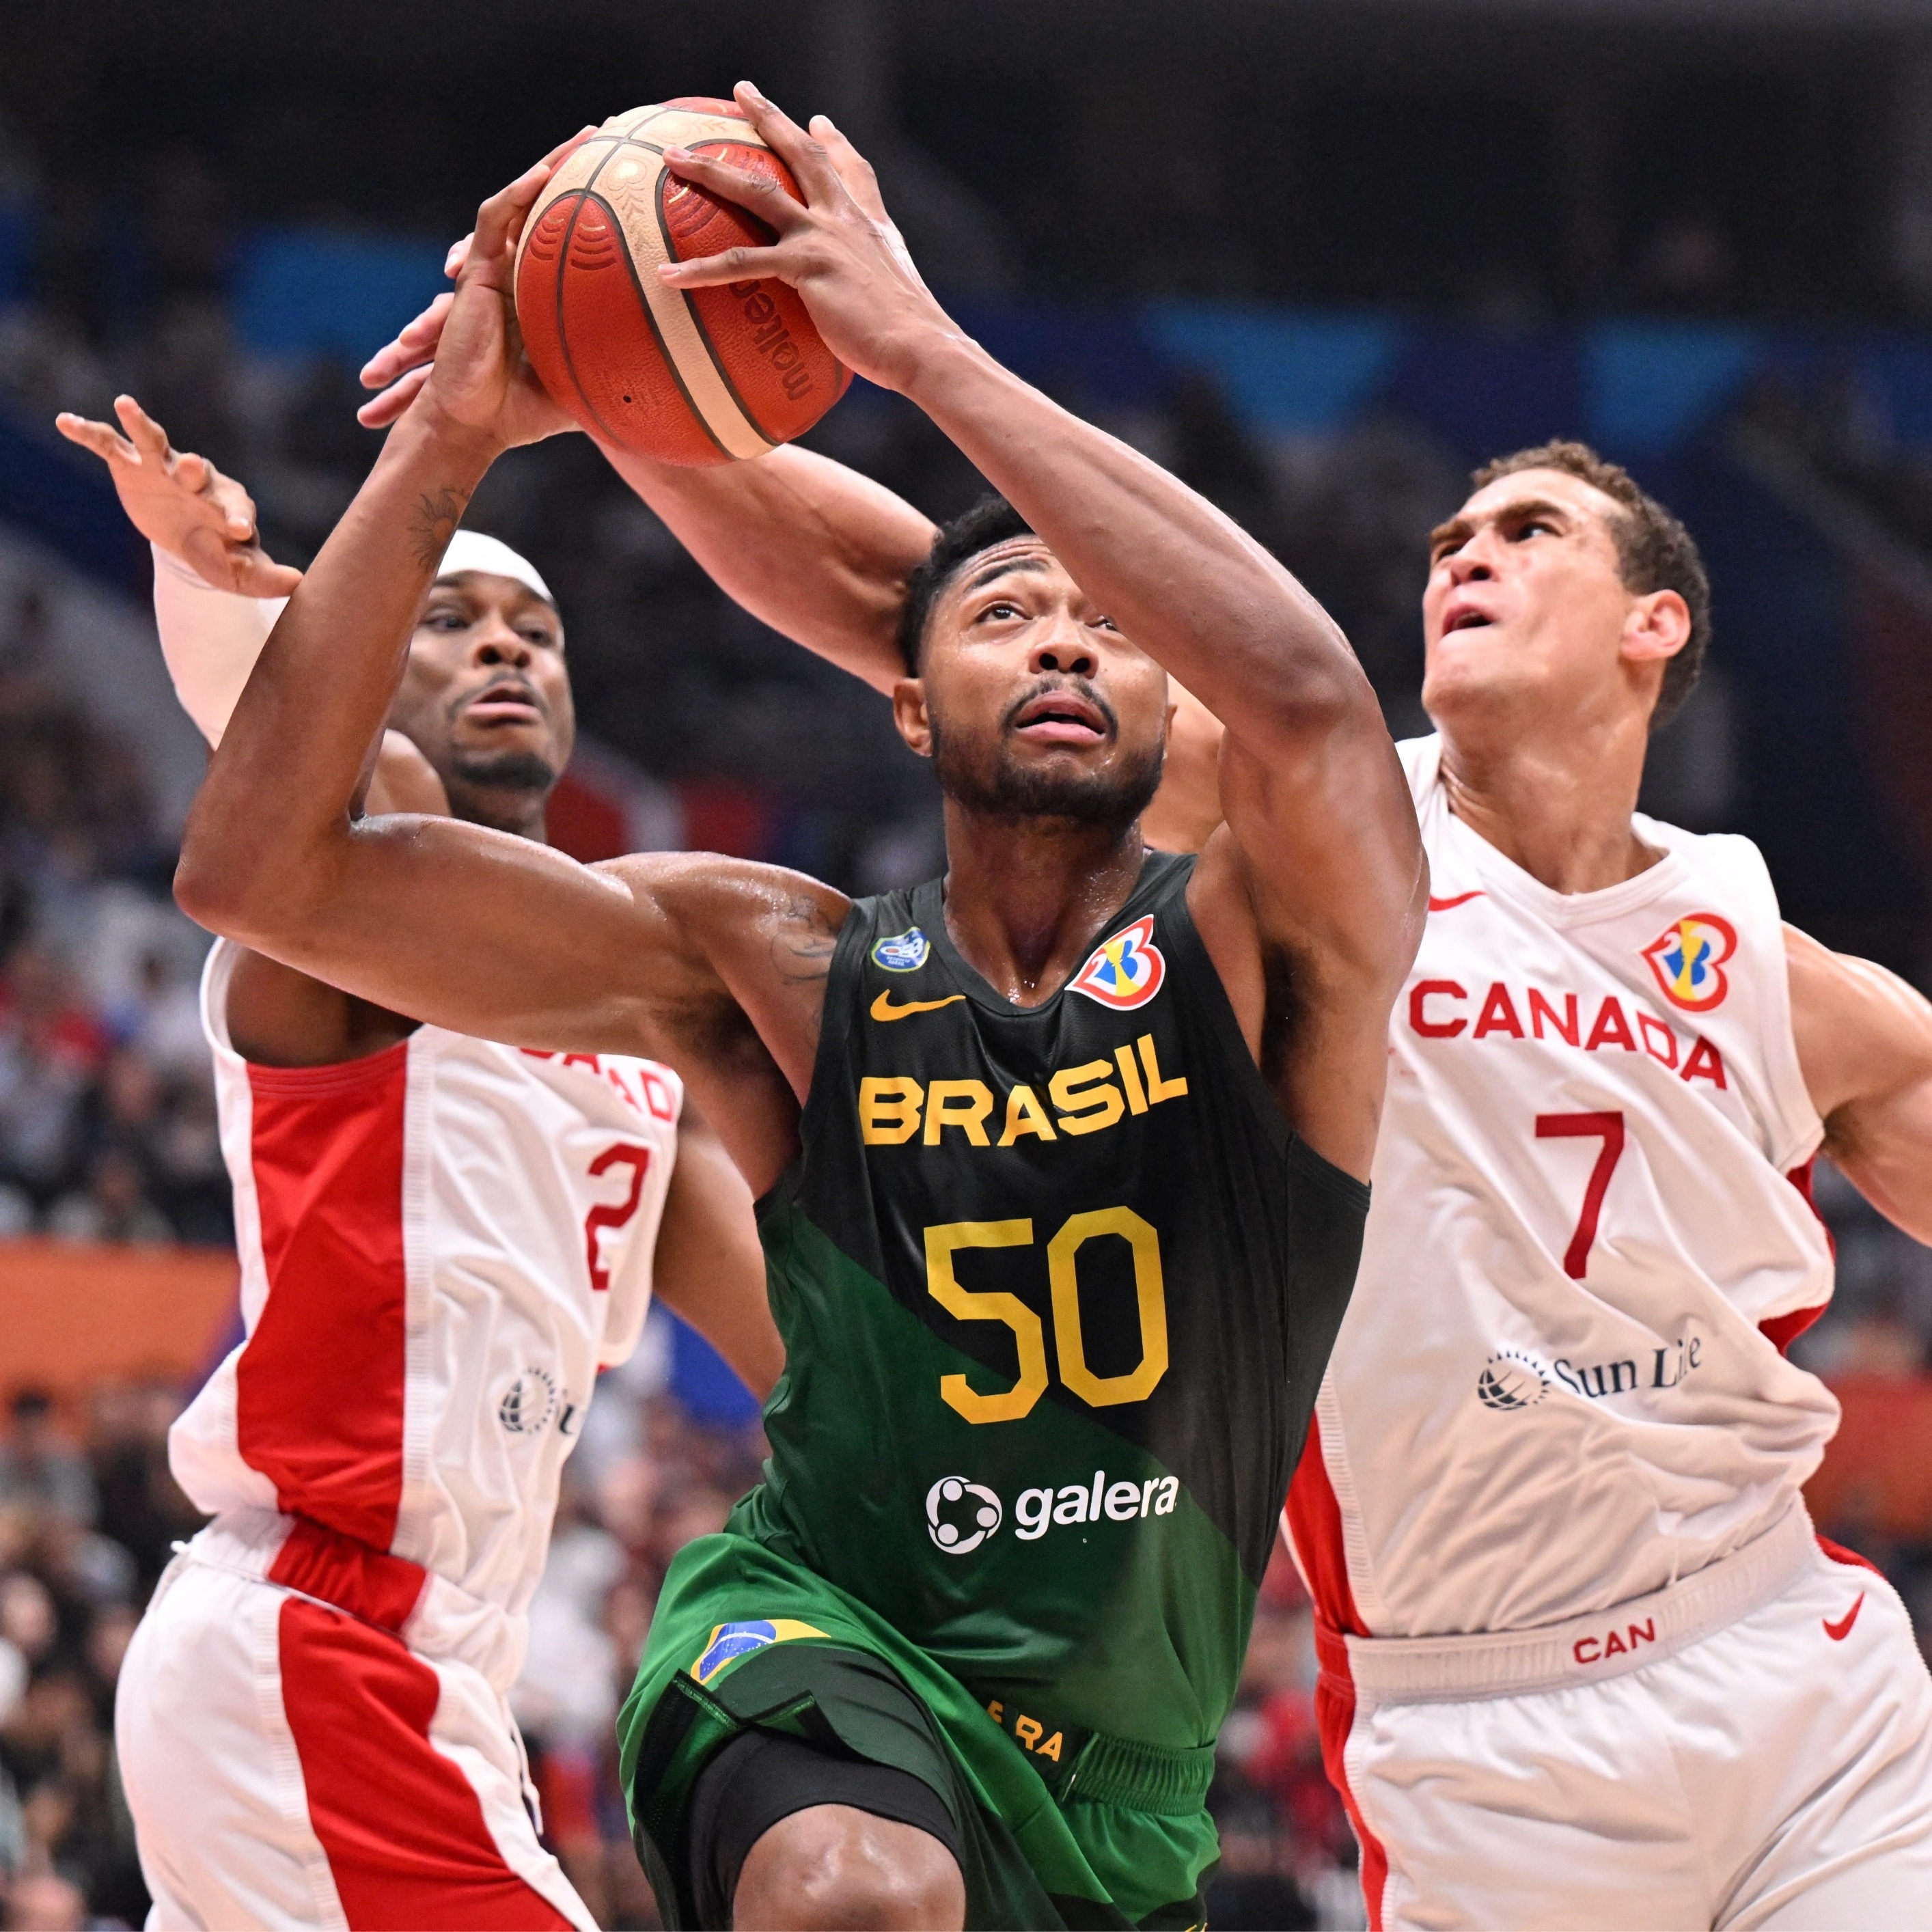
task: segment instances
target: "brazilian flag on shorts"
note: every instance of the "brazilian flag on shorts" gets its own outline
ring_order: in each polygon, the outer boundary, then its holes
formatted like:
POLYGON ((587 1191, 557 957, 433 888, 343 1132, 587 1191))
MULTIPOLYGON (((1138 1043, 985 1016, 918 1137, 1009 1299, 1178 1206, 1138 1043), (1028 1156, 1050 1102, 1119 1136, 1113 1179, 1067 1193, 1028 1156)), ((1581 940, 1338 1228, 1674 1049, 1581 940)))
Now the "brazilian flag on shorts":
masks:
POLYGON ((1192 860, 1150 856, 1130 899, 1066 987, 1037 1008, 1015 1008, 964 962, 946 934, 940 882, 856 903, 839 936, 798 1160, 759 1207, 773 1313, 788 1346, 788 1368, 765 1412, 772 1456, 722 1534, 691 1544, 670 1567, 636 1683, 619 1722, 636 1840, 668 1926, 695 1922, 683 1851, 685 1806, 710 1753, 748 1724, 796 1733, 908 1771, 932 1786, 958 1824, 973 1927, 1191 1925, 1217 1846, 1204 1802, 1284 1494, 1358 1263, 1368 1190, 1300 1143, 1275 1108, 1186 909, 1192 860))

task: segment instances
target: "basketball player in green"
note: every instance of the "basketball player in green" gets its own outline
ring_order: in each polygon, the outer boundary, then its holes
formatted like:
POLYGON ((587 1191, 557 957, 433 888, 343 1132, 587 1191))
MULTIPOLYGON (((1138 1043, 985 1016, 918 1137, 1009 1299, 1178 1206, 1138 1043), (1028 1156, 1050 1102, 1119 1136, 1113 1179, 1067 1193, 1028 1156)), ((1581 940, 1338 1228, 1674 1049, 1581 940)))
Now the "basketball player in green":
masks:
POLYGON ((936 763, 945 794, 947 873, 916 892, 858 902, 795 873, 709 855, 645 855, 586 869, 550 850, 455 820, 361 816, 360 793, 422 591, 470 494, 501 450, 556 427, 521 357, 508 292, 514 242, 556 156, 485 203, 436 350, 368 482, 289 604, 237 708, 188 827, 177 892, 202 923, 392 1010, 538 1049, 646 1053, 676 1066, 754 1187, 788 1369, 766 1413, 772 1461, 724 1534, 690 1544, 671 1568, 622 1726, 626 1796, 667 1923, 755 1927, 1192 1925, 1216 1840, 1202 1804, 1282 1499, 1354 1270, 1383 1081, 1387 1016, 1419 934, 1426 882, 1408 794, 1368 683, 1333 624, 1271 557, 1174 478, 1020 382, 958 332, 815 141, 747 88, 740 101, 803 185, 803 207, 719 164, 674 154, 677 172, 754 210, 778 240, 668 272, 682 286, 775 274, 797 286, 836 355, 926 410, 1012 506, 940 534, 905 602, 915 667, 893 693, 902 734, 936 763), (1150 854, 1137 823, 1160 778, 1171 670, 1227 728, 1220 776, 1227 820, 1196 860, 1150 854))

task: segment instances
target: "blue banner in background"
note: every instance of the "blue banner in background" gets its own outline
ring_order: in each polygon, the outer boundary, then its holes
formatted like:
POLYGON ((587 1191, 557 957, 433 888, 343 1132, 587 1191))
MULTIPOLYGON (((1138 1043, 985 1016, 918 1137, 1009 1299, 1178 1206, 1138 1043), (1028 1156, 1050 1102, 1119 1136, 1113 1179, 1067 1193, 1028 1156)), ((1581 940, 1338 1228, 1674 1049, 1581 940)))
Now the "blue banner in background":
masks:
POLYGON ((428 239, 379 236, 328 228, 292 226, 256 230, 240 250, 231 292, 235 330, 244 346, 259 355, 276 358, 333 356, 356 368, 449 285, 442 272, 448 244, 428 239))
POLYGON ((730 1368, 702 1336, 667 1309, 673 1326, 670 1377, 670 1391, 694 1420, 711 1426, 738 1428, 757 1420, 761 1407, 730 1368))

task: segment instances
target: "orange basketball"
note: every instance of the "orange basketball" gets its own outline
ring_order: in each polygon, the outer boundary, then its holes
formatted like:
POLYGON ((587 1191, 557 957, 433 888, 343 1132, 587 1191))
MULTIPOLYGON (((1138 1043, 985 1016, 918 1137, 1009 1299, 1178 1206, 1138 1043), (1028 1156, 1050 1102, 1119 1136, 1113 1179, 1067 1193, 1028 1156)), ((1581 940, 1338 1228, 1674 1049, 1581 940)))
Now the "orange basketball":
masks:
POLYGON ((796 180, 731 102, 691 97, 633 110, 608 120, 560 166, 526 224, 517 257, 515 292, 518 320, 531 362, 547 390, 588 431, 604 441, 664 463, 695 466, 758 456, 807 430, 845 390, 850 374, 826 348, 796 292, 775 279, 687 291, 665 286, 656 272, 661 262, 711 256, 735 245, 767 246, 772 234, 740 208, 672 176, 662 163, 664 148, 686 146, 774 178, 801 200, 796 180))

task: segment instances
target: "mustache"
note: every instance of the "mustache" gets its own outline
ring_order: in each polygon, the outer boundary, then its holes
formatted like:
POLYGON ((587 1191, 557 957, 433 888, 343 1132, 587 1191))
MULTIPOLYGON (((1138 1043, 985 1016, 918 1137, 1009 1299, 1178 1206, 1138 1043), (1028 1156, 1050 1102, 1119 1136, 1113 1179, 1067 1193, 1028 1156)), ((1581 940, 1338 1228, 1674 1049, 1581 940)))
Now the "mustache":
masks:
POLYGON ((1113 706, 1100 690, 1088 679, 1076 674, 1052 674, 1043 675, 1012 700, 1001 716, 1000 729, 1002 734, 1011 729, 1022 710, 1042 696, 1064 691, 1076 694, 1093 705, 1102 716, 1110 736, 1118 736, 1118 716, 1113 706))

